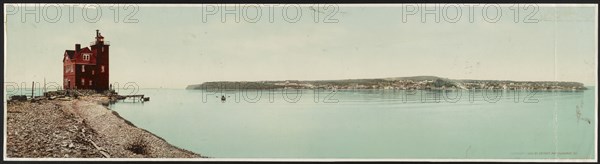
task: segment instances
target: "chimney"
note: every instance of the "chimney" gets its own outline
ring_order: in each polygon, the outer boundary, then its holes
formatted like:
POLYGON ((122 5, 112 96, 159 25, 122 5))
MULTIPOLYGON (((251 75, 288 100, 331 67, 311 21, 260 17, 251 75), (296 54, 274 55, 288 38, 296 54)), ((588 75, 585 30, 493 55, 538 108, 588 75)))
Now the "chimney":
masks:
POLYGON ((96 33, 96 37, 99 37, 99 30, 97 28, 96 33))
POLYGON ((81 45, 79 44, 75 44, 75 52, 78 53, 81 49, 81 45))

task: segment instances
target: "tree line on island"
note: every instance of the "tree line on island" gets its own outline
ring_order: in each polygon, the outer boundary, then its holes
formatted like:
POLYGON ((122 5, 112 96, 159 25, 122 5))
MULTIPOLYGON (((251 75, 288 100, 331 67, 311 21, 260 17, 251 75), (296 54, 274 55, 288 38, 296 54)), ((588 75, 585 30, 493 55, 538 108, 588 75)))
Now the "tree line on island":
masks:
POLYGON ((479 80, 451 79, 432 76, 414 76, 412 77, 400 77, 386 78, 364 79, 325 80, 304 81, 296 80, 274 81, 223 81, 207 82, 200 84, 189 85, 185 89, 274 89, 283 88, 306 89, 313 89, 317 88, 328 89, 386 89, 409 90, 432 89, 442 90, 465 89, 492 89, 515 90, 585 90, 583 83, 575 82, 539 81, 521 81, 499 80, 479 80))

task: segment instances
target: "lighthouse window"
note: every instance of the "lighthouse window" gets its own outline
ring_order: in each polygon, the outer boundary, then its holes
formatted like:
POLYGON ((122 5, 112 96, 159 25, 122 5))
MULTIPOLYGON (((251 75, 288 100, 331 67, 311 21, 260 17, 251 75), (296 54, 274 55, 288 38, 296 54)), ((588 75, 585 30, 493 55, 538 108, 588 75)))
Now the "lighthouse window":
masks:
POLYGON ((94 69, 93 71, 92 69, 92 75, 96 74, 95 73, 94 69))
POLYGON ((103 64, 101 67, 101 72, 104 73, 105 71, 103 64))
POLYGON ((92 80, 90 80, 89 83, 90 87, 92 84, 92 80))
POLYGON ((84 85, 85 83, 85 81, 82 77, 81 81, 81 85, 84 85))
POLYGON ((85 72, 85 65, 82 65, 82 72, 85 72))

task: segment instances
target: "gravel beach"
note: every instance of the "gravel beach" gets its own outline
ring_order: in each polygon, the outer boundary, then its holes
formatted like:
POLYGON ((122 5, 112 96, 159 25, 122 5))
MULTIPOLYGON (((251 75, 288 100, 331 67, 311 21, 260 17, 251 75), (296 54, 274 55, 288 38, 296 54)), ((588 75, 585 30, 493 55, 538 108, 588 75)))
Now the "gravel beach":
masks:
POLYGON ((6 152, 8 158, 203 158, 199 154, 172 146, 163 139, 143 129, 137 127, 121 117, 115 112, 102 105, 108 103, 108 97, 97 94, 96 95, 82 96, 76 99, 62 99, 16 102, 7 103, 7 139, 6 152))

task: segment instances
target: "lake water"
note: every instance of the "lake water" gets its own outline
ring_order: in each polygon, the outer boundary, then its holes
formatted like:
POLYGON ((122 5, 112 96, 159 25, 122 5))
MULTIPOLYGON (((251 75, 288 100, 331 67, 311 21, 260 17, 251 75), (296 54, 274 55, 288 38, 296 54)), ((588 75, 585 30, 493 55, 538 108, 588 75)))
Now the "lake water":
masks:
MULTIPOLYGON (((145 103, 119 102, 109 107, 137 126, 156 134, 176 146, 208 156, 218 158, 347 158, 458 159, 531 159, 566 158, 589 159, 594 157, 595 111, 595 87, 589 87, 587 91, 551 92, 536 92, 520 91, 517 99, 514 91, 457 91, 444 93, 428 91, 411 92, 388 90, 339 90, 335 92, 328 90, 289 90, 263 91, 258 98, 258 91, 228 91, 223 93, 227 99, 224 103, 219 97, 223 94, 201 90, 167 89, 141 89, 136 93, 150 97, 150 101, 145 103)), ((124 95, 129 91, 119 91, 124 95)))

